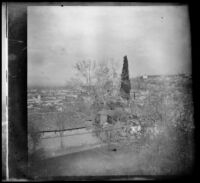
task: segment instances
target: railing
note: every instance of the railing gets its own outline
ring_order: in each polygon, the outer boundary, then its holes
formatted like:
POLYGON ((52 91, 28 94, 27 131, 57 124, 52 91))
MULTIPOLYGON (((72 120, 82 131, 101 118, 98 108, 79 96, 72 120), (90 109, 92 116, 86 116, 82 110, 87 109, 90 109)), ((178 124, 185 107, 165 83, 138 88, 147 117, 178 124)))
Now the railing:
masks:
MULTIPOLYGON (((122 137, 135 136, 129 132, 130 129, 128 125, 126 125, 124 126, 117 128, 109 129, 109 127, 101 128, 103 129, 94 130, 94 129, 90 131, 80 133, 68 134, 62 134, 62 138, 63 137, 72 136, 82 135, 89 134, 95 134, 97 132, 109 132, 113 131, 122 130, 121 132, 127 134, 122 137)), ((68 131, 83 129, 91 128, 93 126, 89 125, 91 126, 87 126, 79 128, 64 129, 60 130, 54 130, 40 131, 36 133, 49 133, 53 132, 52 133, 68 131)), ((43 139, 56 138, 61 137, 61 136, 50 136, 48 137, 44 137, 40 139, 43 139)))

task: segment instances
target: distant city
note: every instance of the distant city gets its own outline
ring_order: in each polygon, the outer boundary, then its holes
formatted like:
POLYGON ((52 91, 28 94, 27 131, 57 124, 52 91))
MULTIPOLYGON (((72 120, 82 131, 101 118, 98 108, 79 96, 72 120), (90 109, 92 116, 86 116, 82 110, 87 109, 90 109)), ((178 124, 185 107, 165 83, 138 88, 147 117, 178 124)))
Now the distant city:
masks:
POLYGON ((29 113, 36 112, 43 112, 58 111, 62 111, 62 107, 64 103, 72 103, 74 99, 76 99, 77 98, 79 93, 84 92, 85 91, 74 91, 70 89, 47 89, 49 88, 43 89, 33 89, 33 88, 28 90, 28 107, 29 113))
MULTIPOLYGON (((64 104, 77 102, 77 98, 81 95, 82 101, 86 101, 90 100, 90 97, 87 92, 87 88, 82 87, 74 89, 71 88, 67 86, 65 87, 54 87, 56 88, 50 87, 29 87, 28 92, 28 111, 29 113, 58 112, 62 112, 64 104)), ((184 78, 191 79, 191 75, 189 74, 180 74, 176 75, 167 75, 163 76, 159 75, 144 75, 136 77, 131 79, 132 83, 132 86, 131 95, 134 95, 138 92, 135 88, 135 82, 134 81, 138 79, 143 80, 157 79, 156 80, 156 81, 163 80, 164 78, 165 81, 173 79, 175 82, 175 78, 184 78)), ((140 90, 140 97, 142 97, 142 94, 140 90)), ((152 84, 148 83, 149 87, 152 84)))

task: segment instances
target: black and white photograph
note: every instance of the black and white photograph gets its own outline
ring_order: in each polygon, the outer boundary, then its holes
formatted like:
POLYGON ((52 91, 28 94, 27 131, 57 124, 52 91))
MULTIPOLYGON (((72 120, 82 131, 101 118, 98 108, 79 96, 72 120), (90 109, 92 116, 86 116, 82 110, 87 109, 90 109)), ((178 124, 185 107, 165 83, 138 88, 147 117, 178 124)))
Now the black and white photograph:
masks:
POLYGON ((190 23, 188 6, 183 4, 155 4, 111 5, 105 3, 100 5, 90 5, 86 6, 78 5, 41 5, 27 6, 27 137, 28 159, 28 177, 32 180, 53 180, 56 176, 63 180, 67 177, 126 177, 131 176, 135 177, 152 176, 175 176, 191 174, 194 164, 194 111, 192 89, 192 67, 190 23))

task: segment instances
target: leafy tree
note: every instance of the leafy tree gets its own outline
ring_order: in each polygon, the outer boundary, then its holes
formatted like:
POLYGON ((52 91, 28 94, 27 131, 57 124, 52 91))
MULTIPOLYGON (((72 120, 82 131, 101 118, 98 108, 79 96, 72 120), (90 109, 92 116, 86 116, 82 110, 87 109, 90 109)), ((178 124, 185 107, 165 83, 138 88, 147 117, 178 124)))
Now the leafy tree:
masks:
POLYGON ((124 56, 124 60, 122 72, 121 77, 121 86, 120 91, 122 98, 125 98, 123 99, 129 100, 130 98, 130 94, 131 86, 129 77, 128 62, 127 56, 124 56))

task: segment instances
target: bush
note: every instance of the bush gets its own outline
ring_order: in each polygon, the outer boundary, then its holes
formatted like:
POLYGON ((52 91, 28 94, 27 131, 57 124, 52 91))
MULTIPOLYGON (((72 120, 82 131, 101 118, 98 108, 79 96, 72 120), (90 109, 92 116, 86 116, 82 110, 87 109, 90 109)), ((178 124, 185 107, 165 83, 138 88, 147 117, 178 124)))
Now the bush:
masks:
MULTIPOLYGON (((165 89, 164 85, 160 88, 151 88, 148 96, 143 100, 144 104, 139 110, 140 114, 139 116, 143 123, 145 129, 151 128, 155 125, 162 129, 162 133, 155 135, 155 131, 151 131, 147 134, 145 143, 141 144, 143 146, 143 150, 140 152, 144 162, 148 162, 147 164, 141 165, 144 169, 150 164, 149 170, 148 170, 150 174, 177 174, 190 173, 191 169, 193 165, 194 154, 193 135, 194 126, 193 121, 193 105, 192 101, 191 90, 186 89, 184 84, 182 84, 180 89, 176 87, 171 86, 165 89), (146 125, 149 123, 150 125, 146 125)), ((133 103, 133 110, 137 111, 134 109, 138 107, 138 105, 133 103)))

